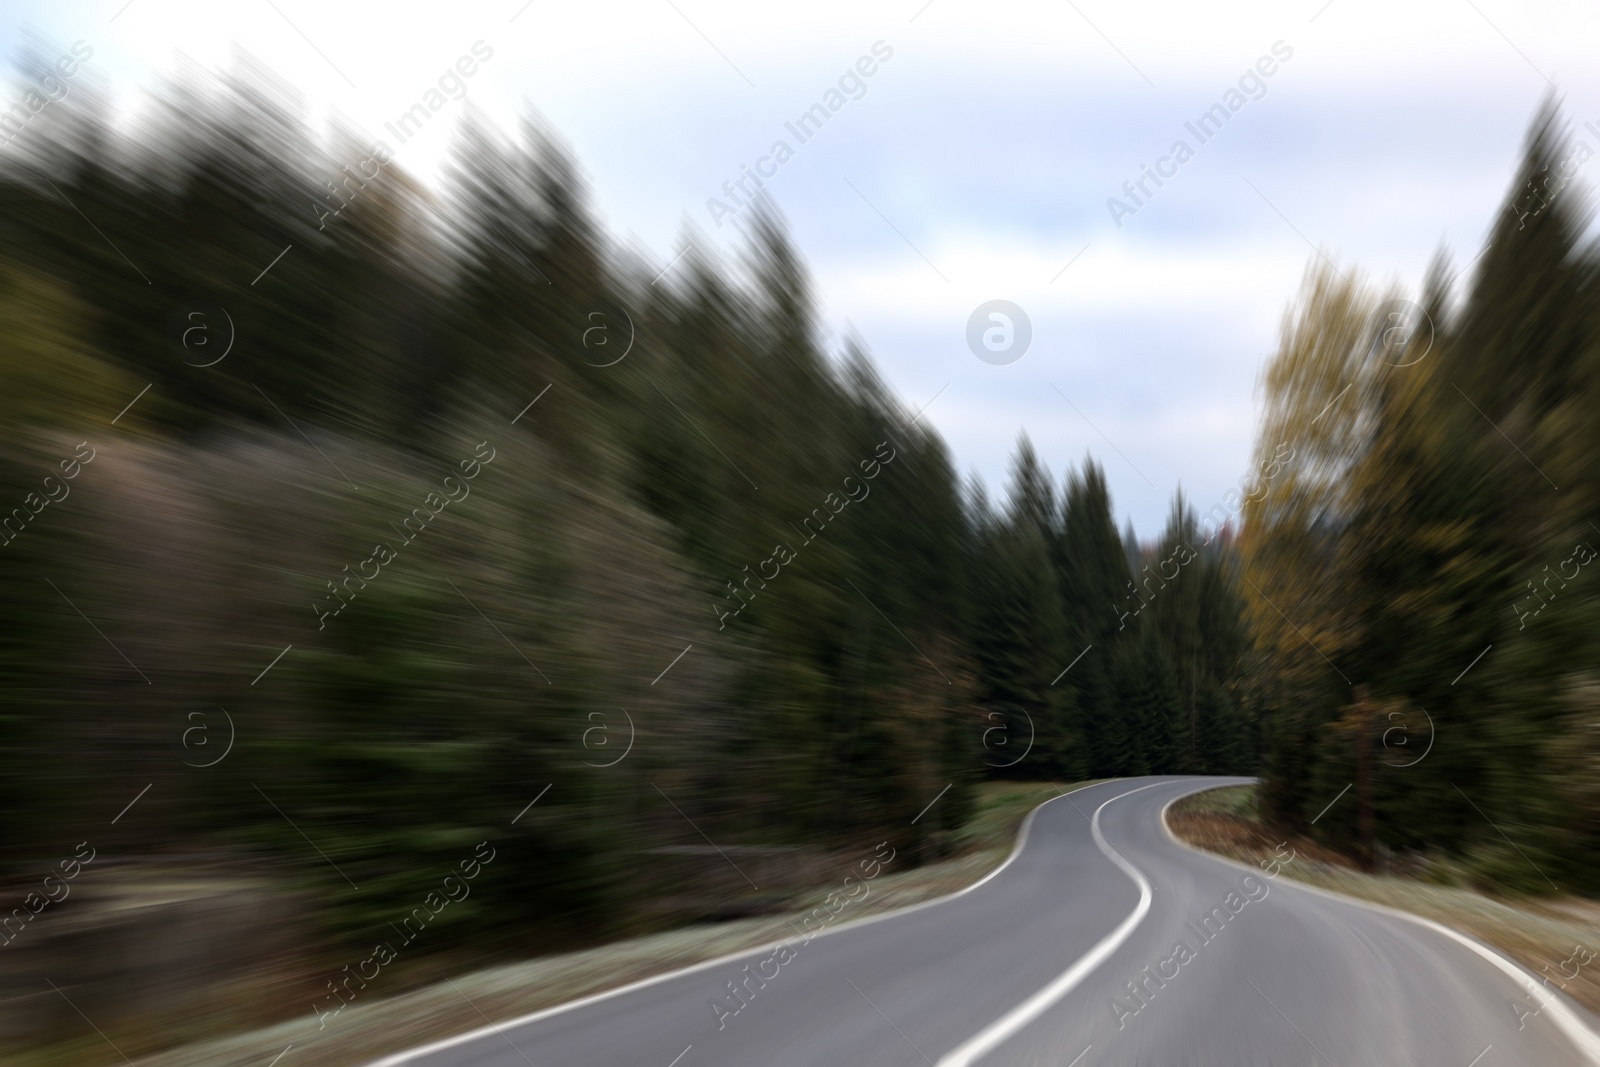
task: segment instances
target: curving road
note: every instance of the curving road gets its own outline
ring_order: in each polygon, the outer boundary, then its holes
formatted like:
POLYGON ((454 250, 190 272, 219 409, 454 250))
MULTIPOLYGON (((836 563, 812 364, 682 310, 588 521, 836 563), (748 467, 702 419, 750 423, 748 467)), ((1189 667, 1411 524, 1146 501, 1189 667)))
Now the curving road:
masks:
POLYGON ((1035 809, 1013 858, 991 878, 954 897, 851 925, 847 907, 828 931, 803 944, 798 934, 783 956, 769 948, 741 954, 379 1061, 382 1067, 770 1067, 867 1064, 894 1067, 1169 1065, 1232 1067, 1333 1064, 1461 1067, 1600 1064, 1600 1042, 1580 1010, 1556 999, 1535 1015, 1534 979, 1482 947, 1439 928, 1309 890, 1187 849, 1167 835, 1160 815, 1168 803, 1199 788, 1248 780, 1174 776, 1108 782, 1065 795, 1035 809), (742 982, 743 998, 730 995, 729 982, 742 982))

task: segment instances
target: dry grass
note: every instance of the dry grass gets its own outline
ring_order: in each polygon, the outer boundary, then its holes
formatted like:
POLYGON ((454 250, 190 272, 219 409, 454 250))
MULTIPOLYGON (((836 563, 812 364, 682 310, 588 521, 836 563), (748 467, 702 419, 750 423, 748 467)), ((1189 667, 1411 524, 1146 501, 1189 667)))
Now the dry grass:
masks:
POLYGON ((1273 857, 1275 848, 1281 841, 1294 850, 1294 860, 1280 868, 1284 875, 1317 887, 1418 915, 1451 927, 1492 946, 1559 990, 1591 1012, 1600 1013, 1600 902, 1574 897, 1529 899, 1493 897, 1462 886, 1436 884, 1423 878, 1362 872, 1350 858, 1302 837, 1274 833, 1255 816, 1252 786, 1217 789, 1188 798, 1169 809, 1167 824, 1178 839, 1192 846, 1254 866, 1273 857), (1572 961, 1577 945, 1596 955, 1586 966, 1572 961))
MULTIPOLYGON (((828 885, 794 912, 691 927, 478 971, 390 998, 357 999, 319 1030, 308 1005, 304 1017, 223 1039, 199 1042, 138 1059, 137 1067, 262 1067, 292 1043, 294 1067, 356 1067, 387 1054, 486 1026, 486 1019, 503 1021, 731 953, 752 949, 795 935, 795 923, 837 886, 828 885)), ((957 856, 902 872, 890 863, 870 885, 869 894, 839 914, 839 924, 928 901, 968 887, 998 867, 1012 851, 1021 822, 1036 805, 1079 784, 996 782, 979 786, 976 811, 956 837, 957 856)), ((24 1055, 0 1053, 0 1067, 75 1067, 124 1063, 100 1038, 90 1037, 24 1055)))
POLYGON ((1167 815, 1167 825, 1177 838, 1195 847, 1253 865, 1274 857, 1274 850, 1281 843, 1294 850, 1295 862, 1319 867, 1357 869, 1353 859, 1306 838, 1275 833, 1256 816, 1253 803, 1254 789, 1250 786, 1232 786, 1195 794, 1173 805, 1167 815))

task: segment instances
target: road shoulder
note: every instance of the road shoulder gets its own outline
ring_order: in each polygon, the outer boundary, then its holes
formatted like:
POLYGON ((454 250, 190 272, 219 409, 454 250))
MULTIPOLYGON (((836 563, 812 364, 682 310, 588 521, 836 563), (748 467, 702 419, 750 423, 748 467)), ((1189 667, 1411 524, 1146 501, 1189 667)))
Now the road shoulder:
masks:
MULTIPOLYGON (((799 910, 715 924, 704 924, 465 974, 397 996, 350 1005, 340 1018, 319 1031, 310 1015, 242 1034, 168 1050, 138 1062, 140 1067, 260 1067, 292 1045, 296 1067, 360 1067, 432 1044, 506 1024, 707 966, 770 946, 793 934, 793 924, 822 902, 829 887, 823 887, 799 910)), ((976 887, 1003 867, 1019 851, 1029 816, 1049 799, 1099 783, 992 783, 985 788, 978 811, 963 831, 962 850, 951 858, 906 871, 887 870, 872 883, 872 892, 854 904, 829 933, 938 902, 976 887)))
POLYGON ((1253 788, 1234 786, 1196 792, 1169 805, 1162 815, 1166 834, 1178 845, 1252 871, 1282 873, 1302 889, 1385 912, 1424 925, 1463 944, 1521 984, 1527 990, 1525 1023, 1532 1025, 1540 1014, 1559 1027, 1595 1062, 1600 1064, 1600 903, 1576 898, 1518 900, 1497 898, 1463 885, 1439 884, 1418 878, 1362 872, 1342 857, 1300 837, 1287 839, 1269 832, 1240 800, 1240 791, 1253 788))

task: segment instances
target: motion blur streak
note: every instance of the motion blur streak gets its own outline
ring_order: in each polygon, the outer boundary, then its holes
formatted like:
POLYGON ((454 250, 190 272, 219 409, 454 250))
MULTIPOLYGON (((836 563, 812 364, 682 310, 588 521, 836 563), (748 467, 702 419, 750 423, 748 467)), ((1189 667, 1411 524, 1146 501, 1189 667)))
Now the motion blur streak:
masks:
MULTIPOLYGON (((1600 865, 1600 578, 1587 570, 1600 504, 1600 248, 1555 102, 1543 105, 1484 251, 1457 270, 1442 251, 1420 294, 1384 288, 1314 252, 1264 378, 1253 474, 1200 518, 1181 490, 1155 538, 1118 531, 1104 469, 1090 456, 1056 476, 1023 433, 1004 502, 960 475, 944 441, 881 379, 857 334, 834 341, 786 224, 766 194, 737 202, 742 244, 726 260, 692 232, 661 262, 607 234, 571 151, 532 113, 509 136, 466 106, 441 183, 426 186, 365 133, 313 131, 290 88, 247 58, 215 78, 190 69, 127 114, 53 47, 23 62, 74 80, 8 127, 0 155, 0 725, 0 809, 4 814, 0 1022, 8 1064, 114 1063, 335 1065, 422 1048, 426 1063, 907 1063, 1368 1061, 1465 1065, 1487 1045, 1522 1062, 1573 1063, 1583 1017, 1441 931, 1304 892, 1259 897, 1167 985, 1114 984, 1175 960, 1176 928, 1227 895, 1236 872, 1167 838, 1161 809, 1202 784, 1225 786, 1213 824, 1318 851, 1287 870, 1445 887, 1502 918, 1539 893, 1540 923, 1596 926, 1600 865), (778 928, 849 902, 850 917, 766 977, 778 928), (578 998, 731 952, 755 971, 685 971, 601 1001, 578 998), (853 920, 966 888, 972 892, 859 927, 853 920), (995 873, 1026 811, 1038 807, 1027 846, 995 873), (441 1038, 514 1016, 522 1022, 441 1049, 441 1038), (894 857, 865 895, 861 856, 894 857)), ((898 58, 873 96, 849 69, 812 111, 860 98, 782 181, 849 140, 921 63, 910 45, 851 70, 898 58)), ((395 125, 404 134, 510 65, 464 35, 460 53, 395 125)), ((1047 357, 1050 327, 1014 307, 981 369, 999 374, 1047 357)), ((1564 943, 1538 983, 1600 1005, 1600 984, 1564 943)), ((896 206, 867 183, 857 195, 892 230, 896 206)), ((1173 188, 1139 220, 1142 234, 1188 193, 1173 188)))

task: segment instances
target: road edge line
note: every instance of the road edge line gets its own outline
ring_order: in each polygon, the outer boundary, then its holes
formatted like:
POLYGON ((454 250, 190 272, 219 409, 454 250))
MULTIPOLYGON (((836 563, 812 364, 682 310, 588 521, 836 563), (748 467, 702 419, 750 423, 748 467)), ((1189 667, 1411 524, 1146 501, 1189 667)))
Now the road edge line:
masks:
MULTIPOLYGON (((1317 895, 1342 903, 1361 907, 1421 925, 1461 944, 1492 964, 1531 994, 1543 1000, 1546 995, 1529 971, 1483 942, 1436 921, 1395 908, 1289 879, 1283 884, 1291 888, 1317 895)), ((1587 1057, 1590 1063, 1600 1067, 1600 1035, 1556 992, 1544 1005, 1552 1010, 1557 1026, 1572 1043, 1579 1054, 1587 1057)), ((1206 789, 1198 789, 1174 798, 1161 810, 1161 825, 1166 836, 1180 847, 1210 859, 1256 873, 1256 869, 1235 860, 1194 847, 1176 837, 1167 822, 1167 810, 1178 801, 1206 789)))
POLYGON ((1166 779, 1139 787, 1110 798, 1097 807, 1090 821, 1093 838, 1098 849, 1134 881, 1140 892, 1139 900, 1132 912, 1115 928, 1055 979, 1005 1015, 941 1058, 935 1067, 966 1067, 987 1054, 1037 1018, 1074 988, 1123 944, 1150 910, 1153 888, 1143 873, 1109 844, 1099 827, 1100 814, 1110 803, 1136 792, 1174 783, 1166 779))
MULTIPOLYGON (((791 939, 786 938, 726 954, 569 1001, 413 1048, 390 1054, 380 1059, 363 1062, 364 1067, 398 1067, 422 1056, 497 1034, 502 1030, 525 1025, 562 1013, 753 955, 769 954, 791 939)), ((945 895, 897 909, 831 926, 813 935, 809 940, 904 915, 956 899, 974 891, 1008 868, 1025 847, 1034 816, 1046 805, 1086 789, 1114 783, 1118 778, 1086 783, 1043 801, 1031 809, 1023 821, 1013 850, 1000 865, 972 885, 945 895)))

